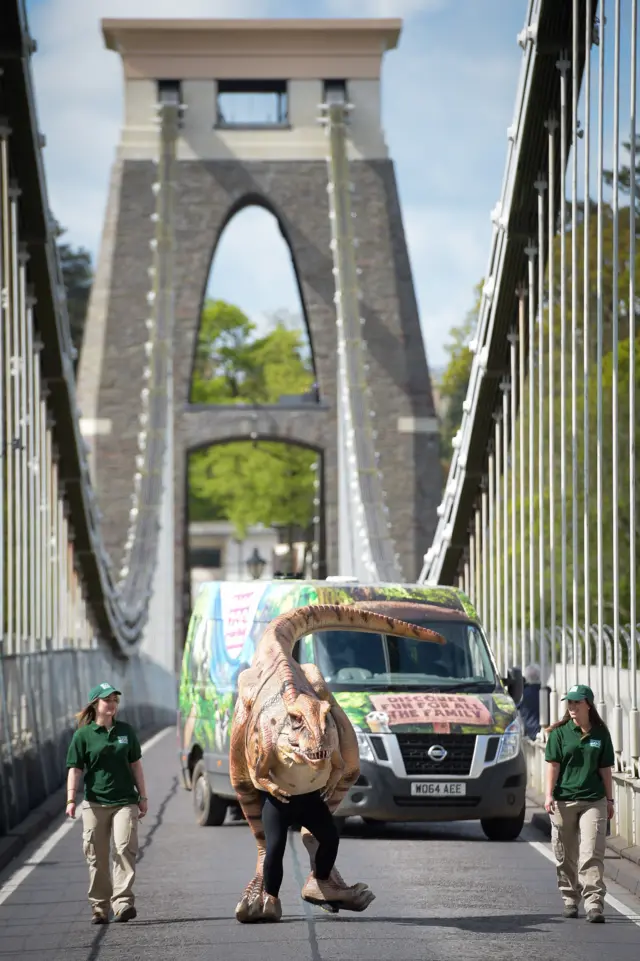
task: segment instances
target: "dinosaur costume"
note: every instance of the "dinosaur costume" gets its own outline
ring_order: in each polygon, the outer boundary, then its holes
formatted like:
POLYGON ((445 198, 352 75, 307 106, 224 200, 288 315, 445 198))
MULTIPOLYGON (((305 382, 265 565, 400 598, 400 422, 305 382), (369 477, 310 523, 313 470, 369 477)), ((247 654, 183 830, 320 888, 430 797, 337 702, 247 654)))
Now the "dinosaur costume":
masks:
MULTIPOLYGON (((257 869, 236 908, 236 917, 240 922, 277 921, 281 916, 280 900, 264 892, 263 867, 266 848, 259 792, 267 792, 283 802, 290 797, 319 790, 333 814, 360 773, 358 742, 354 728, 328 688, 318 667, 311 664, 299 665, 292 655, 297 640, 315 631, 336 629, 380 633, 443 644, 446 640, 435 632, 391 617, 345 605, 311 605, 280 615, 269 625, 259 641, 250 667, 240 674, 231 734, 230 753, 230 776, 240 804, 256 840, 258 851, 257 869)), ((302 839, 310 858, 311 872, 302 890, 302 898, 334 913, 341 909, 363 911, 375 897, 366 884, 347 885, 334 867, 328 881, 319 881, 314 875, 317 840, 303 828, 302 839)))

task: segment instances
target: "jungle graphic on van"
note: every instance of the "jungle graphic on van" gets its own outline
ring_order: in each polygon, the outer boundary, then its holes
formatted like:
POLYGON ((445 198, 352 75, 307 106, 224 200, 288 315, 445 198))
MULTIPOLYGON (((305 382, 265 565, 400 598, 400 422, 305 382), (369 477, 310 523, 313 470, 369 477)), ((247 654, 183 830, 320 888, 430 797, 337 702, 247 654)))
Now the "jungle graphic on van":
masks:
MULTIPOLYGON (((372 586, 319 582, 283 581, 255 583, 210 582, 203 585, 197 596, 187 635, 179 688, 180 750, 187 753, 195 743, 206 753, 228 755, 229 736, 239 674, 250 665, 257 643, 267 626, 275 617, 292 609, 311 604, 352 604, 411 620, 426 607, 433 618, 438 620, 438 610, 456 612, 477 622, 478 616, 469 599, 462 593, 446 587, 372 586)), ((515 704, 505 693, 442 693, 378 690, 373 682, 370 690, 362 690, 363 680, 359 690, 335 690, 334 695, 355 726, 366 732, 420 732, 488 734, 504 732, 515 716, 515 704)), ((301 653, 311 651, 311 638, 301 641, 301 653)))

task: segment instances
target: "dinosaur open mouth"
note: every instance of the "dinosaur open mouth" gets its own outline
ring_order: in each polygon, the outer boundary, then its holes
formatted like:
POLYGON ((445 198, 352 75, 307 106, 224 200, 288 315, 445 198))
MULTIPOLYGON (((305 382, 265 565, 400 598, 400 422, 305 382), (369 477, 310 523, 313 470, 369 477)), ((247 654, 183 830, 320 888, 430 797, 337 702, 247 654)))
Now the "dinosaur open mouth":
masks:
POLYGON ((300 752, 303 757, 307 760, 312 761, 321 761, 328 760, 330 756, 330 752, 327 750, 321 749, 323 750, 300 752))

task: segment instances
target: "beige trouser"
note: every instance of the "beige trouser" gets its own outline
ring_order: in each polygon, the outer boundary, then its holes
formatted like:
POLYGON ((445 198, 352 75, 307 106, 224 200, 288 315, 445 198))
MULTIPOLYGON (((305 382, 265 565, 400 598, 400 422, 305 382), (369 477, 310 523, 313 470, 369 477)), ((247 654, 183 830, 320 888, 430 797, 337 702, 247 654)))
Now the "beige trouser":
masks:
POLYGON ((83 851, 89 867, 90 880, 88 894, 88 899, 93 908, 108 914, 110 901, 115 914, 134 904, 133 886, 138 845, 138 805, 110 806, 96 804, 85 801, 82 808, 83 830, 83 851), (113 881, 111 875, 111 840, 113 836, 113 881))
POLYGON ((606 846, 607 808, 606 798, 598 801, 556 801, 552 818, 552 846, 556 860, 558 887, 566 905, 577 905, 582 894, 586 910, 602 911, 606 888, 604 880, 604 858, 606 846))

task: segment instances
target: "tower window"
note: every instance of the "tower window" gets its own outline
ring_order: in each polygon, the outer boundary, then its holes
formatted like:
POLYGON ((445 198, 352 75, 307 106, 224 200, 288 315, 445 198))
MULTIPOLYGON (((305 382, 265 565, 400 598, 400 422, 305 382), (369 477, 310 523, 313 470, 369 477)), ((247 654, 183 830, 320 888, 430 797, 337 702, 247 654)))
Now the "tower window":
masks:
POLYGON ((346 80, 339 80, 333 79, 323 81, 323 102, 328 104, 334 102, 348 102, 347 84, 346 80))
POLYGON ((288 81, 268 80, 264 81, 256 80, 245 81, 221 80, 217 83, 216 126, 220 128, 244 128, 283 127, 288 125, 288 81))
POLYGON ((180 105, 182 102, 181 80, 165 79, 157 81, 157 98, 159 103, 171 104, 176 103, 180 105))

